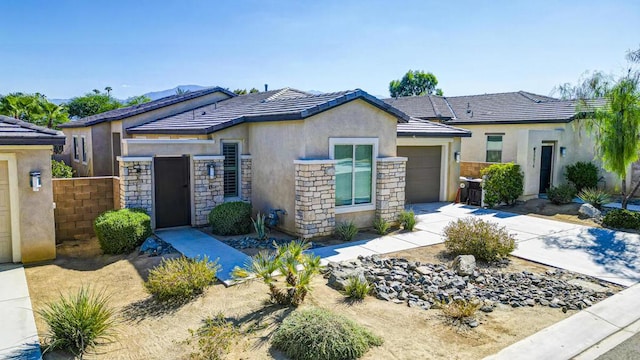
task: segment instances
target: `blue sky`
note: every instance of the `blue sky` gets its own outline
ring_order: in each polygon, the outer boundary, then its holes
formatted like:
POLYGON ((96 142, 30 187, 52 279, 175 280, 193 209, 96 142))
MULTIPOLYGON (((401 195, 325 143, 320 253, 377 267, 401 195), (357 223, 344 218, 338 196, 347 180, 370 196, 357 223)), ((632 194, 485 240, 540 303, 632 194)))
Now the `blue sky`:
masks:
POLYGON ((399 78, 410 68, 434 72, 446 96, 524 90, 547 95, 558 83, 573 82, 586 70, 621 71, 625 65, 624 57, 626 50, 640 47, 640 1, 456 1, 451 4, 447 1, 241 1, 59 1, 1 0, 0 5, 0 93, 19 91, 44 93, 51 98, 65 98, 80 95, 95 88, 113 87, 113 95, 120 98, 173 87, 180 84, 218 85, 232 89, 257 87, 261 90, 266 82, 271 89, 288 86, 304 90, 334 91, 360 88, 372 94, 388 96, 388 81, 399 78))

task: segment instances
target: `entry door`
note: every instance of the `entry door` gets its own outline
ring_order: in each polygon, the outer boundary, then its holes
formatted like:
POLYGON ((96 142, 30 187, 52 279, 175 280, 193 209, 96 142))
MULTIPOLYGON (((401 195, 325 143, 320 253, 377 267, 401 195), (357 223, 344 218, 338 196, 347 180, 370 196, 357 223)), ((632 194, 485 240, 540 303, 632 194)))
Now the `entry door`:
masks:
POLYGON ((551 187, 551 181, 553 157, 553 145, 543 145, 541 149, 541 155, 540 178, 540 184, 539 193, 546 193, 547 189, 551 187))
POLYGON ((189 162, 189 157, 155 157, 154 161, 155 203, 156 227, 161 228, 190 225, 191 221, 189 162))
POLYGON ((9 195, 9 186, 8 165, 8 161, 0 161, 0 263, 8 262, 12 262, 12 249, 11 226, 11 217, 9 195))

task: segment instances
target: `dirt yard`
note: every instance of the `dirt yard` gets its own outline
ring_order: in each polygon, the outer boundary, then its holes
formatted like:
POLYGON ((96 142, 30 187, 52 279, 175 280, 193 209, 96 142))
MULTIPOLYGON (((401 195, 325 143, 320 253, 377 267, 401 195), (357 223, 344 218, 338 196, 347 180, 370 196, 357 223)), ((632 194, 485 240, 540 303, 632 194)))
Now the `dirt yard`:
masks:
POLYGON ((546 199, 532 199, 525 202, 518 203, 510 206, 501 206, 497 208, 497 210, 533 216, 583 225, 595 227, 601 227, 599 224, 590 219, 582 219, 578 217, 578 210, 582 204, 574 203, 556 205, 546 199))
MULTIPOLYGON (((245 284, 229 288, 217 284, 209 288, 204 295, 177 309, 164 309, 156 305, 145 292, 142 283, 149 269, 159 263, 160 258, 132 254, 128 256, 101 256, 96 241, 88 243, 64 243, 58 250, 58 258, 53 264, 29 267, 26 272, 34 310, 41 309, 46 302, 56 300, 60 294, 74 292, 84 284, 111 294, 111 304, 120 314, 119 341, 101 349, 99 354, 90 358, 99 359, 185 359, 191 349, 182 342, 189 337, 189 329, 196 329, 204 318, 221 312, 245 329, 252 327, 255 331, 246 336, 233 347, 229 359, 285 359, 283 355, 269 348, 269 336, 277 323, 287 315, 288 310, 265 304, 264 300, 268 298, 266 286, 258 283, 245 284)), ((303 306, 319 306, 345 315, 369 328, 384 339, 384 344, 368 352, 364 359, 480 359, 571 315, 576 312, 538 306, 522 308, 500 306, 490 313, 478 313, 479 327, 472 329, 454 328, 446 322, 439 310, 424 310, 390 303, 370 297, 361 303, 347 304, 340 293, 326 286, 326 280, 319 276, 314 281, 314 289, 303 306)), ((445 261, 449 258, 442 254, 442 244, 398 253, 392 255, 427 262, 445 261)), ((513 258, 506 270, 510 271, 527 270, 533 272, 544 272, 548 267, 513 258)), ((47 329, 41 319, 36 315, 37 329, 42 333, 47 329)), ((46 359, 67 359, 63 354, 48 354, 46 359)))

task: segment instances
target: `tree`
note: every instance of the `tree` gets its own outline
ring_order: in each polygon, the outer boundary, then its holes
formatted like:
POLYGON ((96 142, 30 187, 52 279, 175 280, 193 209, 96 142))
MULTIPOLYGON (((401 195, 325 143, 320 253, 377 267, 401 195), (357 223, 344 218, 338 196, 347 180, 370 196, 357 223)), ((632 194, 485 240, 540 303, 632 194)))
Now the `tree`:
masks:
POLYGON ((103 89, 107 92, 107 96, 110 96, 111 90, 112 92, 112 87, 108 86, 103 89))
POLYGON ((254 87, 250 89, 249 92, 250 93, 257 93, 260 91, 256 88, 254 87))
MULTIPOLYGON (((602 161, 604 169, 617 175, 621 180, 622 209, 626 209, 630 198, 634 196, 640 186, 640 181, 637 182, 631 191, 627 193, 626 178, 630 165, 638 160, 638 153, 640 149, 640 72, 634 69, 632 63, 627 72, 616 80, 606 80, 614 77, 604 76, 598 72, 582 81, 576 88, 582 90, 576 92, 578 99, 577 109, 579 113, 590 114, 591 118, 583 121, 587 132, 594 136, 596 154, 602 161), (605 102, 604 106, 596 107, 593 101, 588 101, 601 94, 605 102)), ((633 56, 637 52, 629 52, 627 58, 633 63, 639 63, 640 59, 633 56)))
POLYGON ((122 104, 117 100, 112 98, 106 94, 103 94, 94 89, 94 93, 88 93, 83 96, 72 98, 67 105, 69 117, 73 117, 82 118, 122 107, 122 104))
POLYGON ((247 90, 245 89, 235 89, 233 92, 238 95, 242 95, 247 94, 247 90))
POLYGON ((182 95, 187 93, 191 91, 187 89, 188 90, 183 89, 179 87, 176 90, 176 95, 182 95))
POLYGON ((138 95, 140 96, 135 96, 130 98, 126 101, 125 106, 130 106, 142 104, 148 102, 152 101, 151 100, 148 96, 144 95, 138 95))
POLYGON ((64 107, 47 101, 42 104, 42 119, 44 123, 39 125, 45 126, 48 128, 58 128, 59 125, 69 121, 68 116, 64 107))
POLYGON ((410 70, 399 80, 392 80, 389 85, 389 89, 391 97, 415 96, 436 94, 437 95, 442 96, 443 93, 441 89, 436 88, 438 81, 436 77, 433 73, 420 70, 412 71, 414 70, 410 70))
POLYGON ((59 125, 68 121, 68 116, 64 107, 49 102, 44 95, 39 93, 31 94, 18 93, 9 94, 0 98, 0 114, 9 116, 41 126, 45 126, 51 128, 57 128, 59 125))

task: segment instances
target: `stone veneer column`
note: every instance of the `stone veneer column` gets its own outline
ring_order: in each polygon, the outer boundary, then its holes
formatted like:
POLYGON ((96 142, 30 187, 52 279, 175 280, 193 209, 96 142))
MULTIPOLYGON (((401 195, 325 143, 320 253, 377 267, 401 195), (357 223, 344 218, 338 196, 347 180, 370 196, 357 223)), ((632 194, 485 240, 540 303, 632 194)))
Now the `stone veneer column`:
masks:
POLYGON ((378 158, 376 164, 377 168, 376 181, 376 216, 391 222, 396 222, 399 214, 403 210, 405 205, 406 169, 407 157, 390 157, 388 158, 378 158))
POLYGON ((152 196, 153 192, 152 183, 152 169, 153 157, 118 157, 119 164, 120 186, 120 208, 141 208, 146 210, 149 215, 152 215, 153 208, 152 203, 152 196))
POLYGON ((224 156, 193 156, 193 162, 194 198, 195 226, 208 225, 208 213, 216 206, 224 202, 224 165, 223 167, 224 156), (209 177, 208 168, 208 164, 214 164, 214 178, 209 177))
POLYGON ((295 160, 295 224, 297 234, 304 239, 332 234, 335 229, 335 160, 295 160))
POLYGON ((241 199, 247 202, 251 202, 251 197, 252 175, 252 160, 251 155, 240 155, 241 167, 241 199))

